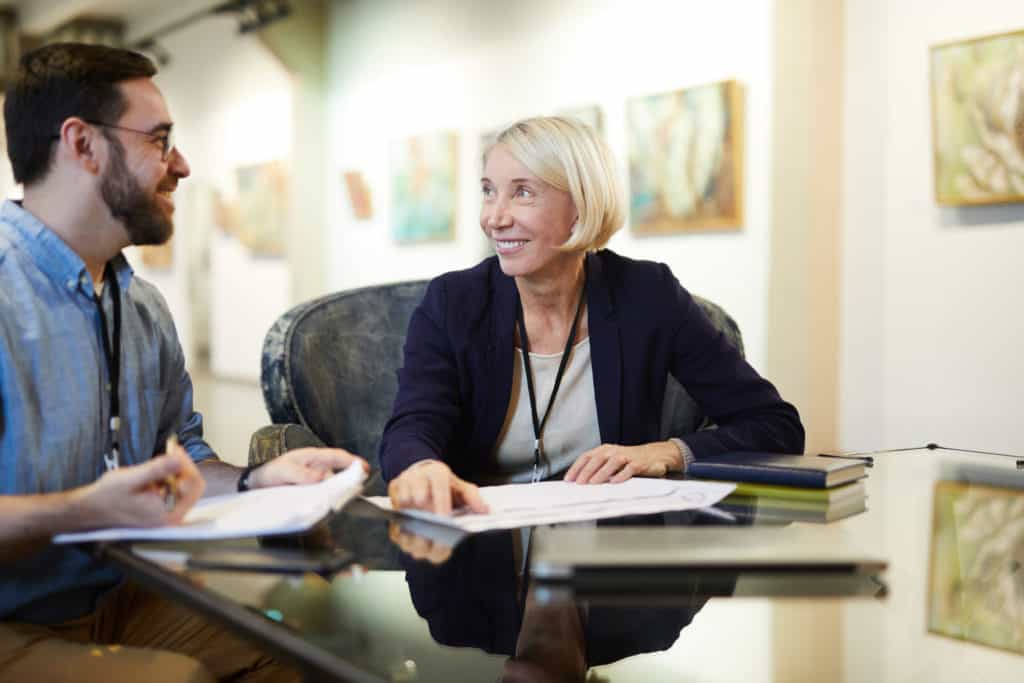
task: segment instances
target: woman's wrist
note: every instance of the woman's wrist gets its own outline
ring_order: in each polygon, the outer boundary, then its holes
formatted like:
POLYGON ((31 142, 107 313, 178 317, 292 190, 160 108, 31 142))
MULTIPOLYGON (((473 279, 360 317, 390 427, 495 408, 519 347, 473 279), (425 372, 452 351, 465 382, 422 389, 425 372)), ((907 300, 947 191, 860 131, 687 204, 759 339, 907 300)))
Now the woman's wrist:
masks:
POLYGON ((676 437, 672 437, 665 442, 672 446, 673 452, 673 464, 669 471, 685 474, 688 463, 693 460, 693 455, 687 444, 681 439, 676 437))

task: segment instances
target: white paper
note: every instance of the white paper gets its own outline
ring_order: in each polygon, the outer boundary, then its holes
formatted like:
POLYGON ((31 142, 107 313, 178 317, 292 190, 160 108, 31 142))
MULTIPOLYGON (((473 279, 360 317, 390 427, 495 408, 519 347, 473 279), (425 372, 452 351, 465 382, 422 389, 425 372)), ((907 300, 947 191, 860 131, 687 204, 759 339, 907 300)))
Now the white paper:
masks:
MULTIPOLYGON (((704 481, 634 478, 618 484, 581 485, 572 482, 558 481, 481 487, 480 492, 491 511, 487 514, 470 513, 466 508, 456 509, 450 517, 418 510, 402 509, 401 514, 474 532, 547 524, 590 520, 622 516, 704 508, 718 502, 735 488, 735 484, 704 481)), ((382 509, 394 511, 387 497, 365 497, 368 501, 382 509)))
POLYGON ((110 528, 86 532, 61 534, 54 537, 53 542, 61 544, 94 541, 133 540, 206 540, 236 538, 301 532, 307 530, 333 510, 338 509, 360 492, 366 474, 359 463, 355 463, 346 469, 317 484, 282 486, 217 496, 202 499, 188 512, 180 525, 148 528, 110 528))

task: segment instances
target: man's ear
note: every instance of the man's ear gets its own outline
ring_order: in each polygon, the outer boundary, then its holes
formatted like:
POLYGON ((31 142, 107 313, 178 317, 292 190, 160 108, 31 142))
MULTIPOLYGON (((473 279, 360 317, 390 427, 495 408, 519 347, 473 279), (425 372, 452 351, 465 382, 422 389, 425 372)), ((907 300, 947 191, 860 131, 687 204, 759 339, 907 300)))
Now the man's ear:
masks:
POLYGON ((100 143, 102 136, 98 129, 77 117, 70 117, 63 122, 60 130, 58 155, 62 155, 73 164, 94 175, 100 172, 102 159, 106 146, 100 143))

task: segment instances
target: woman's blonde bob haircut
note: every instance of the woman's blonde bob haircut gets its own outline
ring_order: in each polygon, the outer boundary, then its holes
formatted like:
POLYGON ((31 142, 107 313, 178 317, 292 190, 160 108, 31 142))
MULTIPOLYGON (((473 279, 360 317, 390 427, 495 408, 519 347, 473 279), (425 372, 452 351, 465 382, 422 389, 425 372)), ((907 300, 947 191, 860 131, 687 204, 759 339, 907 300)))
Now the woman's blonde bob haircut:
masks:
POLYGON ((514 123, 499 134, 495 142, 484 155, 484 160, 494 145, 501 144, 520 162, 543 182, 559 190, 569 193, 578 213, 578 223, 569 239, 560 248, 564 251, 595 251, 605 246, 615 232, 622 227, 625 217, 623 189, 612 154, 607 145, 590 126, 569 118, 555 117, 535 117, 514 123))

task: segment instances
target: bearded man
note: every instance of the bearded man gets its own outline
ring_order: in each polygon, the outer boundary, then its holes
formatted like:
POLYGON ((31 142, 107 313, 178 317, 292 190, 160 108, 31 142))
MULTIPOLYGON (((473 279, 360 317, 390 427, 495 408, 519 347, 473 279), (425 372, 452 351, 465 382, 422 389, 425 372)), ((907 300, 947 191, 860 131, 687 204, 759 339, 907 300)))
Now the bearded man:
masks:
POLYGON ((120 251, 128 245, 163 244, 173 233, 174 191, 191 169, 173 140, 173 123, 162 94, 151 79, 157 70, 149 59, 136 53, 101 46, 66 43, 46 46, 23 57, 17 81, 7 89, 4 111, 9 155, 15 179, 24 185, 24 201, 6 201, 0 209, 0 680, 144 680, 148 681, 289 680, 295 677, 261 653, 186 610, 140 588, 81 549, 48 544, 54 534, 97 527, 178 523, 200 495, 319 480, 358 459, 337 449, 300 449, 252 471, 223 464, 203 439, 203 421, 192 405, 192 385, 171 316, 158 290, 136 276, 120 251), (178 497, 168 505, 157 485, 171 475, 178 480, 178 497))

